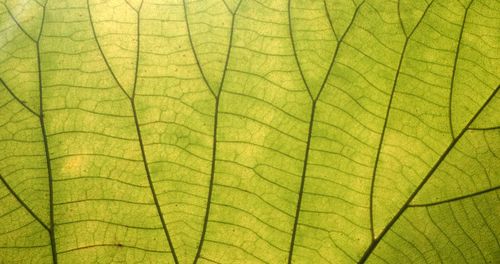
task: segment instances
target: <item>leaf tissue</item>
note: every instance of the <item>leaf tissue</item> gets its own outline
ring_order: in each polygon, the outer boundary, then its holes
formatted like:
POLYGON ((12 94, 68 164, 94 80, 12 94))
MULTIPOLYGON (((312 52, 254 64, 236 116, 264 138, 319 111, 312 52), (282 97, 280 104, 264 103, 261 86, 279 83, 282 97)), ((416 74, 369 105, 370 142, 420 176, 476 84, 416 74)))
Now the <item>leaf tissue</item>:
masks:
POLYGON ((436 263, 500 263, 500 1, 494 0, 69 0, 0 0, 0 263, 436 263))

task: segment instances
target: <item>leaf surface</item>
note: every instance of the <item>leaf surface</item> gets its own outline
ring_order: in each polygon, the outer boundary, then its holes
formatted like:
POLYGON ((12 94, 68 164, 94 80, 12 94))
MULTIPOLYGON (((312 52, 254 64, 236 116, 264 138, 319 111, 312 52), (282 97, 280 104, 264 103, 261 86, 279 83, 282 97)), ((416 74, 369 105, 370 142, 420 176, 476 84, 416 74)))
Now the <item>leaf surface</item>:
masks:
POLYGON ((500 129, 500 2, 490 0, 449 1, 441 0, 398 1, 366 0, 289 1, 227 0, 196 1, 192 0, 4 0, 0 6, 0 262, 11 263, 395 263, 495 263, 500 261, 500 129))

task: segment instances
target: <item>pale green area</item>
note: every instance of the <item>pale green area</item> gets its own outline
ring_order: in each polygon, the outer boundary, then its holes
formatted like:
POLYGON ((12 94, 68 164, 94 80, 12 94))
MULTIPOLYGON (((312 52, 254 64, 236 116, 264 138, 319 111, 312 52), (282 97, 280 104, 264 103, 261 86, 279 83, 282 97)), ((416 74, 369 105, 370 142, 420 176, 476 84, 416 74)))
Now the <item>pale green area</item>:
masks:
POLYGON ((500 20, 500 2, 496 0, 330 0, 324 1, 294 0, 205 0, 0 0, 0 263, 336 263, 500 263, 500 20))

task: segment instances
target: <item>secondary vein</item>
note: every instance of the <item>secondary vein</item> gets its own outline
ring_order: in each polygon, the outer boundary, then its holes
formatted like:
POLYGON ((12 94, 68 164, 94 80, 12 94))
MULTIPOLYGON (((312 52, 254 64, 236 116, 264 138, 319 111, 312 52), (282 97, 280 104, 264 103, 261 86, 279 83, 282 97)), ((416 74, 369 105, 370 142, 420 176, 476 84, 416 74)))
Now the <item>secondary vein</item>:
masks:
MULTIPOLYGON (((311 113, 309 120, 309 125, 305 150, 303 168, 301 176, 301 181, 299 189, 296 209, 291 237, 290 246, 288 257, 288 264, 292 263, 294 247, 295 247, 295 242, 301 209, 302 203, 302 199, 304 192, 307 169, 311 147, 312 133, 313 135, 314 118, 317 107, 317 102, 324 89, 329 78, 338 54, 340 46, 343 42, 344 38, 349 31, 361 7, 365 1, 361 2, 356 8, 350 23, 343 34, 338 40, 337 45, 333 53, 331 61, 317 95, 314 97, 311 92, 304 75, 295 49, 291 20, 291 0, 289 0, 288 5, 289 29, 289 33, 291 38, 293 51, 298 68, 302 78, 303 83, 307 90, 312 102, 311 113)), ((337 38, 335 31, 333 31, 333 25, 331 25, 334 36, 337 38)), ((328 11, 325 12, 329 17, 328 11)), ((324 2, 326 11, 326 5, 324 2)))
POLYGON ((51 245, 51 249, 53 261, 54 264, 57 264, 57 254, 54 223, 54 204, 53 177, 49 147, 44 116, 43 91, 43 82, 42 75, 41 62, 40 41, 44 25, 46 12, 46 3, 43 7, 43 11, 41 25, 40 30, 35 43, 36 47, 37 65, 38 72, 39 96, 39 120, 43 139, 45 155, 47 166, 49 190, 49 233, 51 245))
POLYGON ((421 22, 432 4, 433 0, 426 8, 424 12, 415 26, 411 32, 407 35, 400 17, 400 23, 404 34, 406 38, 405 39, 399 60, 398 67, 396 71, 393 84, 391 90, 389 101, 387 106, 386 113, 377 151, 372 174, 370 189, 370 228, 372 239, 373 240, 375 239, 374 222, 373 208, 374 198, 375 184, 378 166, 383 145, 385 138, 385 132, 386 132, 392 106, 393 99, 400 74, 406 51, 407 46, 411 37, 421 22))
POLYGON ((13 92, 11 88, 6 84, 2 78, 0 78, 0 82, 6 89, 12 97, 26 109, 37 117, 39 118, 41 116, 31 108, 13 92))
POLYGON ((49 233, 50 231, 50 229, 45 222, 43 222, 39 216, 34 213, 30 207, 22 200, 7 182, 1 174, 0 176, 0 181, 4 184, 7 189, 14 197, 36 221, 40 223, 44 229, 46 229, 49 233))
MULTIPOLYGON (((44 148, 45 157, 47 168, 49 195, 49 225, 42 224, 49 234, 53 264, 57 264, 57 254, 54 224, 54 210, 53 179, 50 154, 44 116, 43 95, 43 85, 41 63, 40 41, 44 27, 46 12, 46 8, 47 2, 42 6, 42 17, 38 34, 36 38, 32 37, 22 26, 8 8, 5 3, 3 4, 11 18, 22 32, 35 44, 37 65, 39 98, 39 112, 37 113, 19 98, 7 85, 4 81, 0 79, 1 82, 14 99, 18 101, 21 105, 37 117, 39 121, 44 148)), ((26 209, 30 208, 18 197, 16 197, 26 209)), ((30 210, 29 211, 31 215, 40 222, 38 217, 30 210)), ((6 181, 2 179, 5 185, 9 188, 6 181)), ((12 189, 11 193, 15 194, 12 189)))
POLYGON ((117 85, 123 93, 129 100, 133 117, 140 149, 141 153, 141 159, 142 159, 148 183, 155 206, 165 235, 175 264, 179 263, 172 240, 169 233, 167 226, 154 186, 150 171, 144 144, 135 102, 140 58, 140 13, 143 5, 143 1, 141 1, 138 9, 136 9, 127 2, 130 8, 134 10, 136 14, 136 54, 134 78, 133 82, 132 93, 131 95, 128 94, 123 86, 118 79, 111 67, 103 51, 97 36, 93 23, 89 0, 87 0, 87 7, 91 26, 93 35, 101 55, 109 71, 117 85))
POLYGON ((328 81, 337 57, 340 47, 344 40, 344 38, 350 30, 362 5, 363 5, 365 1, 361 2, 356 8, 349 24, 343 34, 337 39, 337 35, 334 30, 330 20, 328 10, 325 2, 323 3, 330 23, 334 36, 337 40, 337 45, 332 55, 329 66, 322 83, 319 89, 318 94, 314 97, 311 92, 301 68, 299 59, 296 52, 293 37, 291 14, 291 0, 288 0, 288 17, 290 38, 292 43, 293 52, 295 56, 295 60, 302 78, 302 81, 308 92, 312 102, 311 109, 311 115, 309 119, 309 127, 307 137, 306 147, 304 155, 304 163, 302 167, 302 172, 298 196, 292 233, 290 244, 290 249, 288 253, 288 263, 292 263, 293 253, 295 246, 295 239, 297 235, 297 230, 302 204, 302 197, 304 194, 305 183, 307 172, 307 165, 309 161, 309 154, 311 150, 311 145, 314 123, 314 117, 318 100, 324 89, 328 81))
POLYGON ((189 24, 187 18, 187 8, 184 0, 185 15, 189 37, 192 49, 202 76, 208 88, 214 96, 215 100, 215 110, 213 128, 213 135, 212 152, 211 167, 209 187, 205 213, 202 232, 196 254, 193 263, 196 264, 200 258, 208 225, 209 218, 212 201, 212 196, 215 177, 215 171, 217 147, 217 133, 219 112, 220 98, 225 80, 232 47, 233 36, 235 27, 236 15, 242 1, 240 0, 234 11, 235 12, 230 12, 232 16, 231 26, 228 47, 225 63, 219 87, 217 93, 212 90, 206 78, 198 61, 189 30, 189 24))
POLYGON ((458 41, 455 53, 455 55, 452 74, 450 86, 449 101, 448 109, 450 133, 451 133, 452 138, 453 140, 455 136, 454 133, 452 115, 453 92, 455 81, 456 72, 460 50, 463 34, 467 17, 468 12, 474 0, 471 0, 467 7, 466 6, 465 11, 461 27, 458 41))
POLYGON ((473 197, 492 192, 496 191, 500 189, 500 186, 490 188, 480 191, 461 196, 448 199, 440 201, 427 203, 415 204, 411 204, 407 206, 409 207, 426 207, 438 205, 457 201, 473 197))

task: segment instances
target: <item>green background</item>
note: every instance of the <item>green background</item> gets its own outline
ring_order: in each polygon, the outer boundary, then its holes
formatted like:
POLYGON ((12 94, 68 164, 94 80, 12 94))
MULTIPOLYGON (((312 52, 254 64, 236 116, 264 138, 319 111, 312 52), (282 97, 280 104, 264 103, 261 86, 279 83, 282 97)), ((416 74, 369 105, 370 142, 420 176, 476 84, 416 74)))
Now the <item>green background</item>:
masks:
POLYGON ((500 2, 493 0, 399 0, 329 0, 325 1, 217 0, 0 0, 0 263, 357 263, 500 263, 500 114, 500 2))

